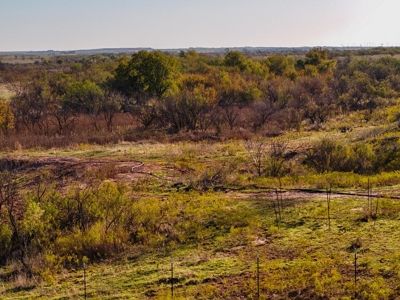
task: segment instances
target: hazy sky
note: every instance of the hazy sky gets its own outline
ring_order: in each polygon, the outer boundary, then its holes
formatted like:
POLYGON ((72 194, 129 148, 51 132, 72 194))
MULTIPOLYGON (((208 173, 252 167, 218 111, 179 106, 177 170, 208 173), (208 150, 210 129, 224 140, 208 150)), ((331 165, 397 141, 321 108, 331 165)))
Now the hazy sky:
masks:
POLYGON ((0 51, 29 50, 61 50, 130 47, 142 47, 165 48, 257 46, 305 46, 394 45, 400 46, 400 20, 398 16, 400 0, 140 0, 0 0, 0 51))

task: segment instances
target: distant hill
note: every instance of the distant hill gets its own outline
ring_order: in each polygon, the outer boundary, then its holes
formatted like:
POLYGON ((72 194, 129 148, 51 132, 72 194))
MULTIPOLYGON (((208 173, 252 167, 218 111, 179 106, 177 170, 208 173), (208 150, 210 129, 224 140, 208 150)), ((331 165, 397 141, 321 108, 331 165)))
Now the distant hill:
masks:
MULTIPOLYGON (((223 53, 232 50, 244 52, 275 52, 298 51, 302 52, 307 51, 313 47, 306 46, 302 47, 215 47, 217 48, 210 47, 200 47, 180 48, 160 49, 156 49, 147 47, 131 48, 107 48, 93 49, 71 50, 63 51, 65 50, 57 50, 35 51, 0 51, 0 54, 17 54, 34 55, 51 54, 55 55, 66 54, 91 54, 114 53, 132 53, 137 52, 142 50, 153 51, 159 50, 165 52, 169 52, 174 53, 182 51, 190 50, 194 50, 199 53, 223 53)), ((331 50, 351 50, 370 49, 370 47, 322 47, 331 50)))

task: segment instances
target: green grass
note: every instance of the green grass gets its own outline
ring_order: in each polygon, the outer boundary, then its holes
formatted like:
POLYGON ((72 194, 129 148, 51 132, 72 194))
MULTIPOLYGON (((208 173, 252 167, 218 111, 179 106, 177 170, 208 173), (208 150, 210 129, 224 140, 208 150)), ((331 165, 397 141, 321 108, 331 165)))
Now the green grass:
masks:
MULTIPOLYGON (((149 241, 143 245, 137 244, 114 257, 89 262, 87 272, 87 299, 171 299, 171 258, 174 263, 174 299, 256 299, 256 259, 259 254, 261 299, 347 299, 351 299, 355 290, 353 279, 353 243, 359 239, 362 245, 358 250, 358 299, 395 299, 400 296, 400 239, 400 200, 392 200, 388 197, 399 195, 400 173, 396 171, 367 176, 340 172, 316 174, 298 165, 294 175, 278 178, 255 177, 242 141, 233 140, 224 143, 186 142, 159 144, 152 141, 103 146, 81 144, 64 149, 33 149, 4 154, 10 157, 23 156, 33 159, 64 156, 77 158, 87 161, 130 161, 134 164, 143 160, 153 174, 171 179, 165 181, 148 175, 129 181, 130 194, 136 203, 137 215, 144 223, 152 218, 151 212, 165 209, 167 218, 178 232, 176 239, 168 239, 161 235, 149 235, 149 241), (326 194, 295 193, 294 189, 318 189, 323 191, 331 185, 333 191, 367 194, 368 180, 374 193, 382 196, 372 204, 378 203, 377 220, 367 219, 367 197, 333 194, 331 201, 331 228, 328 229, 326 194), (209 190, 193 191, 201 178, 223 166, 228 170, 222 186, 224 192, 209 190), (274 210, 275 190, 281 184, 284 192, 281 221, 277 224, 274 210), (173 185, 180 182, 184 188, 173 185)), ((0 290, 0 299, 83 299, 83 271, 80 266, 66 269, 50 270, 39 279, 15 278, 3 281, 0 290)), ((345 141, 369 141, 397 134, 390 125, 367 126, 359 122, 351 133, 338 133, 334 123, 328 125, 332 130, 329 135, 345 141)), ((303 147, 326 136, 326 132, 286 134, 293 148, 303 147)), ((10 272, 4 268, 0 274, 10 272)))
MULTIPOLYGON (((240 220, 248 224, 220 230, 217 238, 208 239, 198 245, 169 245, 165 248, 153 249, 137 248, 136 252, 128 252, 122 257, 88 265, 87 274, 87 294, 89 299, 168 299, 170 291, 171 258, 174 262, 175 299, 233 299, 239 294, 248 299, 254 298, 255 288, 255 265, 257 253, 260 255, 262 299, 270 299, 274 293, 284 299, 297 293, 299 297, 306 297, 312 294, 337 299, 347 296, 351 297, 354 288, 352 283, 353 255, 351 243, 359 237, 362 243, 358 256, 359 272, 358 292, 363 295, 361 299, 388 299, 389 295, 395 295, 398 284, 400 271, 399 254, 400 242, 397 237, 400 232, 400 225, 398 221, 400 214, 400 203, 390 200, 380 200, 377 221, 362 222, 367 199, 361 198, 335 198, 331 200, 331 230, 328 229, 326 203, 324 198, 298 199, 283 209, 280 230, 276 227, 274 214, 270 206, 271 199, 241 197, 241 194, 231 194, 224 207, 242 212, 240 220), (259 246, 255 241, 261 239, 266 242, 259 246)), ((55 282, 51 284, 42 283, 31 290, 12 290, 12 284, 5 284, 6 293, 2 292, 2 299, 81 299, 83 295, 83 269, 74 269, 54 275, 55 282)), ((212 193, 203 197, 219 197, 212 193)))

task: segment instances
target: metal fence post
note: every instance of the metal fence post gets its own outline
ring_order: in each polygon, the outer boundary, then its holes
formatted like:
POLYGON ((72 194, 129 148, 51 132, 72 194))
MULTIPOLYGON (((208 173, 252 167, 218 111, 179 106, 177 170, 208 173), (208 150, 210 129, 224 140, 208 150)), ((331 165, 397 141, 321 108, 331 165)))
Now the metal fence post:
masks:
POLYGON ((257 299, 260 299, 260 281, 259 266, 259 253, 257 253, 257 299))
POLYGON ((174 266, 173 264, 174 262, 171 258, 171 290, 172 300, 174 297, 174 266))
POLYGON ((86 300, 87 296, 86 295, 86 263, 83 264, 84 272, 84 299, 86 300))
POLYGON ((354 250, 354 299, 357 299, 357 248, 355 245, 354 250))

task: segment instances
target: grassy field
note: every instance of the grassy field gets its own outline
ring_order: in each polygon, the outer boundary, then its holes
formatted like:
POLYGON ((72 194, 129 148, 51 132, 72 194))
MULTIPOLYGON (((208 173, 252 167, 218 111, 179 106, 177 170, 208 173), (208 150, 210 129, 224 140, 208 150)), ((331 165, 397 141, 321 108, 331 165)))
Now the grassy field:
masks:
POLYGON ((20 53, 16 54, 0 54, 0 62, 10 64, 17 64, 24 65, 37 63, 41 63, 44 61, 49 61, 54 60, 57 58, 66 58, 73 57, 75 58, 80 55, 72 54, 23 54, 20 53))
POLYGON ((15 55, 3 54, 5 55, 0 55, 0 60, 2 63, 17 64, 32 64, 36 61, 40 61, 49 56, 43 55, 20 55, 22 54, 15 55))
POLYGON ((5 84, 0 84, 0 99, 9 100, 13 95, 13 93, 9 90, 5 84))
MULTIPOLYGON (((106 146, 79 144, 63 149, 23 149, 0 153, 0 165, 16 165, 17 179, 26 193, 33 189, 38 195, 43 188, 42 177, 48 188, 42 202, 72 197, 85 182, 99 181, 98 193, 116 185, 125 192, 123 205, 134 212, 134 224, 139 227, 133 243, 112 255, 96 255, 92 258, 74 256, 64 248, 84 249, 86 245, 107 240, 107 234, 100 233, 102 223, 97 223, 84 235, 76 228, 66 236, 61 235, 54 241, 55 249, 43 249, 43 260, 47 267, 40 266, 32 279, 16 271, 20 265, 17 261, 0 270, 0 299, 83 299, 85 295, 83 261, 87 263, 86 276, 86 298, 91 299, 387 299, 398 299, 400 295, 400 222, 400 172, 395 170, 363 175, 352 172, 316 172, 295 160, 286 166, 291 172, 280 177, 257 176, 252 160, 250 142, 235 139, 223 142, 164 142, 146 141, 134 143, 123 142, 106 146), (354 247, 357 248, 357 273, 354 272, 354 247)), ((377 111, 364 123, 360 112, 346 117, 340 116, 328 123, 319 131, 288 132, 279 141, 288 141, 287 152, 305 153, 310 146, 327 137, 345 144, 368 143, 397 140, 400 136, 395 118, 398 104, 394 103, 389 109, 377 111), (341 127, 351 127, 351 131, 341 133, 341 127)))
MULTIPOLYGON (((131 250, 120 257, 95 263, 88 263, 87 274, 87 297, 91 299, 171 299, 171 260, 173 261, 174 277, 174 299, 256 299, 257 291, 256 263, 258 254, 260 261, 260 299, 323 299, 350 299, 356 290, 360 299, 394 299, 398 295, 400 267, 398 249, 400 245, 398 240, 400 204, 394 201, 381 199, 378 206, 378 217, 377 221, 363 219, 366 206, 366 198, 331 197, 331 229, 328 228, 326 198, 313 196, 309 198, 292 193, 284 193, 282 219, 277 225, 271 204, 274 197, 270 194, 251 194, 232 192, 227 193, 209 193, 202 195, 186 195, 191 198, 204 197, 215 197, 224 203, 224 210, 234 210, 240 215, 242 224, 228 228, 220 228, 216 236, 194 245, 167 245, 158 249, 147 249, 140 247, 131 250), (358 250, 358 284, 354 286, 353 259, 354 255, 352 245, 357 239, 362 244, 358 250)), ((2 299, 82 299, 84 294, 83 269, 76 268, 56 275, 50 281, 31 288, 32 282, 3 283, 2 299)))
MULTIPOLYGON (((83 166, 89 169, 98 167, 103 178, 127 183, 144 223, 154 207, 164 207, 174 227, 175 238, 167 239, 159 234, 150 237, 146 244, 138 243, 118 255, 86 262, 87 299, 172 299, 172 282, 174 286, 174 299, 257 299, 257 256, 259 260, 260 299, 351 299, 356 292, 358 299, 396 299, 400 294, 399 232, 400 201, 393 198, 398 195, 400 180, 399 172, 389 172, 368 176, 347 173, 306 174, 278 179, 254 176, 243 141, 233 140, 225 143, 127 143, 111 146, 76 145, 67 149, 33 149, 1 154, 4 158, 31 161, 36 167, 28 166, 21 171, 20 180, 29 185, 39 171, 56 172, 62 167, 66 174, 72 170, 84 173, 83 166), (204 179, 223 168, 227 170, 224 179, 207 189, 202 188, 204 179), (322 191, 331 186, 333 191, 330 202, 330 229, 328 222, 327 194, 322 191), (354 245, 358 246, 357 285, 354 284, 354 245), (372 194, 381 198, 372 198, 370 204, 366 196, 368 181, 372 187, 372 194), (140 171, 129 171, 140 162, 145 162, 140 171), (315 193, 298 189, 315 189, 323 193, 315 193), (335 194, 335 192, 347 192, 354 195, 335 194), (283 189, 275 193, 280 184, 283 189)), ((13 267, 0 270, 0 294, 2 299, 84 299, 83 267, 79 264, 72 267, 55 270, 48 269, 41 277, 28 278, 21 276, 9 278, 13 267)), ((297 148, 325 135, 304 133, 290 136, 292 146, 297 148)), ((370 135, 375 128, 360 127, 347 134, 332 133, 348 140, 370 135)), ((60 190, 74 185, 74 179, 64 175, 60 190)))

